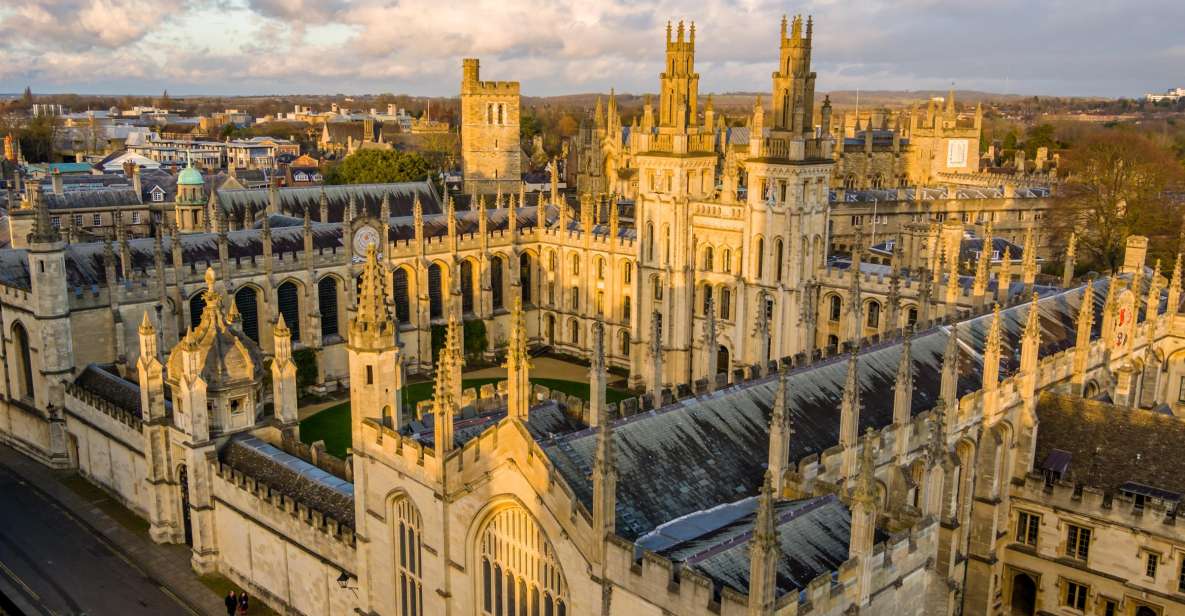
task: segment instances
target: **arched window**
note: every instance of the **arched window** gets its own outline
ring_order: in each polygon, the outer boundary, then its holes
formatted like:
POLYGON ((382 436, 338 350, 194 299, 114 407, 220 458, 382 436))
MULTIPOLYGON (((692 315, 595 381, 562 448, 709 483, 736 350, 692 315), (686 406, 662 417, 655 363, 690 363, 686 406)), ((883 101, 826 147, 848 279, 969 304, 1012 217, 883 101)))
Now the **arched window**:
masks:
POLYGON ((712 271, 714 267, 713 250, 714 249, 710 246, 704 248, 703 265, 703 271, 712 271))
POLYGON ((918 319, 918 309, 915 307, 910 307, 907 313, 907 325, 911 326, 915 325, 918 319))
POLYGON ((580 304, 580 296, 579 287, 574 286, 570 288, 570 308, 574 311, 578 311, 580 304))
POLYGON ((490 277, 493 309, 498 310, 503 309, 504 305, 503 273, 504 261, 502 257, 498 256, 494 256, 490 262, 490 277))
POLYGON ((31 360, 31 353, 28 332, 20 322, 13 324, 12 336, 18 362, 17 369, 19 373, 19 381, 21 385, 18 397, 32 400, 34 392, 33 370, 31 360))
POLYGON ((774 252, 775 280, 780 283, 783 279, 783 241, 779 238, 775 239, 774 248, 774 252))
POLYGON ((443 317, 443 304, 442 275, 441 266, 436 263, 432 263, 428 268, 428 276, 430 308, 430 318, 436 319, 443 317))
POLYGON ((569 342, 573 345, 579 345, 579 322, 575 319, 571 319, 569 323, 569 342))
POLYGON ((849 190, 855 188, 857 181, 855 176, 849 174, 844 178, 843 185, 844 188, 849 190))
POLYGON ((571 274, 575 276, 580 274, 580 261, 579 254, 573 253, 570 260, 571 264, 571 269, 570 267, 571 274))
POLYGON ((565 578, 551 543, 528 512, 520 507, 516 506, 495 513, 478 537, 480 558, 481 580, 478 591, 481 597, 481 615, 486 616, 567 616, 566 606, 569 601, 565 578))
POLYGON ((422 551, 422 530, 421 517, 414 505, 407 497, 394 501, 390 518, 393 524, 393 542, 396 547, 395 559, 397 606, 399 616, 421 616, 423 612, 422 551))
POLYGON ((520 255, 519 272, 519 281, 522 303, 525 305, 532 303, 532 273, 531 269, 532 263, 530 254, 525 252, 520 255))
POLYGON ((462 312, 466 314, 473 313, 474 299, 473 269, 471 260, 466 259, 461 261, 459 270, 461 294, 462 312))
POLYGON ((712 287, 709 285, 704 285, 702 295, 702 315, 707 316, 711 308, 712 294, 712 287))
POLYGON ((671 264, 671 234, 669 225, 664 225, 663 229, 664 233, 664 263, 671 264))
POLYGON ((731 250, 726 248, 722 251, 721 260, 721 271, 725 273, 732 273, 732 257, 731 250))
POLYGON ((604 280, 604 259, 598 256, 595 261, 595 271, 597 280, 604 280))
POLYGON ((205 302, 203 292, 199 292, 192 296, 189 301, 190 311, 190 328, 195 330, 200 323, 205 306, 205 302))
POLYGON ((398 322, 403 323, 410 323, 410 308, 407 270, 403 267, 395 268, 393 279, 395 311, 398 322))
POLYGON ((652 278, 653 294, 653 298, 655 302, 663 300, 663 286, 662 282, 661 277, 657 276, 653 276, 652 278))
POLYGON ((339 335, 337 282, 335 278, 330 275, 318 281, 318 303, 321 316, 321 334, 322 338, 339 335))
POLYGON ((623 284, 630 284, 632 281, 632 264, 626 260, 623 264, 622 280, 623 284))
POLYGON ((720 293, 720 318, 724 320, 730 320, 731 316, 731 290, 727 287, 722 287, 720 293))
POLYGON ((300 319, 299 291, 295 283, 291 281, 286 281, 277 288, 277 303, 279 311, 283 316, 287 326, 291 332, 291 337, 294 342, 301 340, 300 319))
POLYGON ((842 310, 842 299, 837 295, 831 295, 829 301, 829 321, 837 321, 840 319, 842 310))
POLYGON ((764 246, 762 238, 757 238, 755 244, 755 268, 754 275, 756 279, 760 280, 763 278, 764 262, 764 246))
POLYGON ((645 229, 644 242, 646 253, 646 257, 648 261, 653 261, 654 257, 654 228, 653 223, 647 221, 645 229))
POLYGON ((620 354, 625 357, 629 357, 630 353, 630 335, 628 329, 623 329, 620 333, 620 354))
POLYGON ((242 329, 243 333, 258 344, 259 342, 259 335, 257 301, 256 291, 253 287, 245 286, 236 291, 234 298, 235 306, 241 317, 242 329))
POLYGON ((827 348, 829 354, 833 354, 837 352, 839 343, 838 338, 836 335, 833 334, 828 336, 827 348))
POLYGON ((874 328, 878 328, 880 315, 881 306, 879 302, 875 301, 870 301, 868 304, 866 323, 867 327, 874 328))
POLYGON ((558 267, 558 260, 557 256, 555 252, 549 252, 549 256, 548 263, 550 272, 555 272, 558 267))
POLYGON ((622 297, 622 319, 627 322, 629 322, 631 318, 632 314, 631 297, 627 295, 622 297))

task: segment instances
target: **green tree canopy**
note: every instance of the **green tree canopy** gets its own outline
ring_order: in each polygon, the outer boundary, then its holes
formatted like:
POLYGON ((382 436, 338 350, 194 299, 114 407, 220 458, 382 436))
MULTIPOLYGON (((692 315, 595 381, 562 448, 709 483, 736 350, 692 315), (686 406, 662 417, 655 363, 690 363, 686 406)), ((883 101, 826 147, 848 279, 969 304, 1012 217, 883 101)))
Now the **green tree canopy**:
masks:
POLYGON ((1047 222, 1057 244, 1064 245, 1071 232, 1077 233, 1080 263, 1103 270, 1115 270, 1121 262, 1126 239, 1131 235, 1144 235, 1150 239, 1150 255, 1170 260, 1183 219, 1170 198, 1170 191, 1178 188, 1185 173, 1171 150, 1142 135, 1127 130, 1114 130, 1089 136, 1077 144, 1068 157, 1066 198, 1054 200, 1047 222))
POLYGON ((436 170, 421 154, 414 152, 402 152, 394 150, 363 149, 348 156, 330 169, 326 178, 326 184, 345 184, 388 183, 427 180, 436 170))

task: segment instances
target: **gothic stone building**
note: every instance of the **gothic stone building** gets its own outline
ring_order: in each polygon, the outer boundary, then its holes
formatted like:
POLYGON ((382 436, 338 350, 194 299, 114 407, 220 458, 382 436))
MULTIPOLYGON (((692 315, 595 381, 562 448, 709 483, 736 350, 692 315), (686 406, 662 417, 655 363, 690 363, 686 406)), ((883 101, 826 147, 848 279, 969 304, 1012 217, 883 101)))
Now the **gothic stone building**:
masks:
MULTIPOLYGON (((1180 498, 1171 473, 1130 464, 1108 473, 1042 425, 1064 410, 1106 423, 1108 412, 1178 422, 1185 364, 1180 261, 1168 278, 1144 264, 1147 240, 1131 237, 1123 270, 1086 284, 1039 285, 1032 231, 1026 233, 1019 276, 982 249, 971 276, 961 272, 962 225, 950 220, 895 243, 888 264, 867 262, 858 248, 846 259, 826 259, 830 134, 806 127, 813 103, 809 23, 797 18, 781 39, 770 132, 750 141, 744 164, 720 169, 698 114, 693 29, 668 32, 661 101, 632 139, 643 140, 633 226, 594 194, 568 204, 554 189, 530 206, 520 196, 437 201, 415 187, 341 187, 341 193, 234 193, 207 210, 212 230, 68 246, 39 206, 26 248, 0 250, 0 310, 4 362, 0 438, 49 465, 76 468, 148 520, 154 540, 191 545, 195 570, 221 572, 288 614, 460 614, 945 614, 1072 610, 1167 615, 1183 608, 1178 580, 1185 538, 1173 523, 1180 498), (323 382, 349 386, 352 450, 344 461, 298 442, 294 352, 311 348, 323 382), (529 347, 545 344, 590 360, 590 401, 529 386, 529 347), (489 357, 505 357, 508 380, 478 392, 461 389, 461 321, 480 318, 489 333, 489 357), (435 392, 427 408, 409 409, 402 399, 405 372, 434 372, 435 392), (610 406, 603 390, 608 367, 626 369, 644 396, 610 406), (314 222, 310 196, 341 212, 314 222), (432 356, 433 325, 446 331, 440 354, 432 356), (1120 583, 1139 567, 1151 575, 1120 583)), ((1113 445, 1134 455, 1162 455, 1131 438, 1113 445)))

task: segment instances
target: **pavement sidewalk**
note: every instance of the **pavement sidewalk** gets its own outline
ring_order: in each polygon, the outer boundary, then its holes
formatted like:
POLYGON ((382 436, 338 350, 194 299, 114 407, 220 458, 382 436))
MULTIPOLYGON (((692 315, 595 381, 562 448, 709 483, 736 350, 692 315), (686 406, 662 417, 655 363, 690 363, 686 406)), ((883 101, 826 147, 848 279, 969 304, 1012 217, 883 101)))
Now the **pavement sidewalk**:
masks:
POLYGON ((185 546, 156 544, 146 534, 132 531, 61 482, 61 478, 68 476, 65 472, 52 470, 5 446, 0 446, 0 466, 21 477, 35 490, 57 505, 145 576, 189 608, 191 614, 207 616, 221 616, 225 613, 221 597, 202 584, 190 565, 190 550, 185 546))

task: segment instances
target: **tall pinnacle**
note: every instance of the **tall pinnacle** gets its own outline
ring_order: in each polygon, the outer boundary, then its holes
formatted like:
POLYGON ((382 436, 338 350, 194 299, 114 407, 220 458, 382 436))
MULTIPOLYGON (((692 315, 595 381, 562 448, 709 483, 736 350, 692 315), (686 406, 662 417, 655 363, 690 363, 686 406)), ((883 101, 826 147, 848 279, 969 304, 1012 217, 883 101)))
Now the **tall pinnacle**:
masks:
POLYGON ((527 350, 527 337, 521 297, 516 293, 512 315, 512 323, 505 367, 508 372, 508 416, 513 419, 527 421, 530 395, 528 372, 530 365, 527 350))

